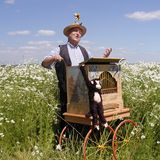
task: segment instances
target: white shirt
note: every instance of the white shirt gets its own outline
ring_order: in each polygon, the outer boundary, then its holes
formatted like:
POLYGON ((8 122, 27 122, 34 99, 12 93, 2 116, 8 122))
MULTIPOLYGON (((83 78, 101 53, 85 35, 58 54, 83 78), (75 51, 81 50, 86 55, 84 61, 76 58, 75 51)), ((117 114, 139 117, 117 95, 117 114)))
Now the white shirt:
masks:
MULTIPOLYGON (((80 63, 84 61, 84 58, 79 46, 80 45, 74 46, 69 42, 67 42, 67 47, 68 51, 72 66, 78 66, 79 64, 80 63)), ((60 47, 59 47, 55 48, 55 49, 51 51, 49 56, 53 55, 60 54, 60 47)), ((87 50, 87 52, 90 58, 90 54, 87 50)))

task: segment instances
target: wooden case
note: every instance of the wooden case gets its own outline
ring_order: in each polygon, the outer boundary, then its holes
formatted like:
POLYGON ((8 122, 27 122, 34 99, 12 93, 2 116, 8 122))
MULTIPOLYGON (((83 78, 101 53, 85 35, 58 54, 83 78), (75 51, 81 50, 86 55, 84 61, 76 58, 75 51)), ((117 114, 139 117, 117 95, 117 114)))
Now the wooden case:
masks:
MULTIPOLYGON (((102 97, 104 110, 104 114, 107 120, 112 120, 129 116, 129 109, 124 107, 123 105, 121 79, 121 68, 119 64, 120 59, 114 58, 92 58, 87 61, 81 63, 85 64, 85 69, 87 73, 90 80, 94 78, 100 78, 100 79, 102 83, 102 97)), ((66 69, 67 81, 67 113, 64 113, 65 118, 67 121, 85 124, 92 124, 91 120, 85 117, 85 114, 89 112, 89 103, 88 90, 79 67, 80 66, 75 66, 71 67, 67 67, 66 69)))

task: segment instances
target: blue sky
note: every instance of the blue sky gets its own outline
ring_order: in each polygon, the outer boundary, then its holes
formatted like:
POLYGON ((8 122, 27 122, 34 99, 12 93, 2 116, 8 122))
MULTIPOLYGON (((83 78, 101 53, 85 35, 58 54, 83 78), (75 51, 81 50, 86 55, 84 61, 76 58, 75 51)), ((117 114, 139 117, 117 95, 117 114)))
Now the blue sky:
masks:
POLYGON ((87 29, 87 34, 81 39, 81 45, 85 46, 91 53, 94 56, 101 57, 104 50, 104 48, 111 47, 113 51, 110 57, 124 58, 131 63, 142 61, 147 62, 160 62, 160 0, 0 0, 0 64, 15 64, 24 63, 31 60, 40 63, 45 55, 48 55, 50 51, 59 45, 64 43, 68 40, 63 34, 64 27, 74 22, 74 13, 79 12, 81 15, 81 20, 87 29))

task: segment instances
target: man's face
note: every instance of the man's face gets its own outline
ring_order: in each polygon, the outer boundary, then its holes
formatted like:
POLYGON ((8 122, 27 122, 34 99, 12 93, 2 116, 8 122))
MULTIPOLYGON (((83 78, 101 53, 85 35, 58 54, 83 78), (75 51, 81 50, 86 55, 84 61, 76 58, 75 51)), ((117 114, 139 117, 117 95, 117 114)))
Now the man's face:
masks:
POLYGON ((71 43, 73 43, 78 44, 81 38, 82 32, 79 28, 73 28, 70 32, 68 38, 71 43))

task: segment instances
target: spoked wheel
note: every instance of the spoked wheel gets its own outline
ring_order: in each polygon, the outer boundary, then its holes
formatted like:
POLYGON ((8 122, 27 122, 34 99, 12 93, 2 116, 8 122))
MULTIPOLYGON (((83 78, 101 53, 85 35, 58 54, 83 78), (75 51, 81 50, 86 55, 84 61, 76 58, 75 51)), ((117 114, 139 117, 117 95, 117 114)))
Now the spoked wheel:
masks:
POLYGON ((64 150, 69 152, 70 151, 74 152, 78 155, 77 156, 80 154, 81 156, 82 152, 82 138, 79 134, 81 133, 77 133, 77 131, 73 128, 70 126, 65 126, 62 131, 59 138, 59 143, 58 148, 59 146, 58 150, 60 147, 60 150, 64 150))
POLYGON ((59 145, 63 146, 61 145, 66 141, 67 141, 66 133, 69 129, 68 125, 67 127, 66 125, 61 132, 59 139, 59 145))
POLYGON ((112 153, 112 139, 114 132, 114 131, 111 126, 106 127, 108 128, 100 128, 100 130, 94 129, 91 128, 88 132, 85 138, 83 146, 83 152, 84 160, 90 160, 88 159, 97 160, 103 160, 108 158, 111 157, 112 153))
POLYGON ((134 122, 134 121, 127 119, 123 121, 117 126, 117 127, 114 133, 112 142, 113 154, 115 160, 122 159, 129 160, 133 157, 132 155, 134 154, 131 149, 135 148, 136 144, 137 134, 138 133, 136 127, 137 127, 137 123, 134 122))

